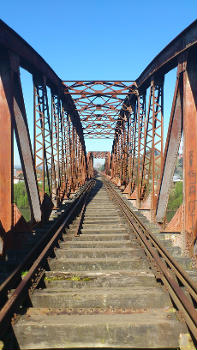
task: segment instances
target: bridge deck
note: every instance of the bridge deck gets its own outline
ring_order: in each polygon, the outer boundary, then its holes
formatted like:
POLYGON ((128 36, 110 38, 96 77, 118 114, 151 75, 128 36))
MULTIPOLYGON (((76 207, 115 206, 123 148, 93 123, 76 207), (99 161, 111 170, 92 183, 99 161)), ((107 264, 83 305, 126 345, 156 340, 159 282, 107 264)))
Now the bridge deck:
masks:
MULTIPOLYGON (((48 260, 48 266, 41 289, 36 289, 31 297, 32 305, 14 326, 14 331, 21 349, 100 348, 140 348, 174 349, 179 347, 183 335, 188 333, 186 326, 180 321, 167 293, 155 277, 143 250, 127 223, 121 211, 111 199, 100 177, 89 196, 81 233, 78 237, 74 237, 78 219, 72 224, 64 235, 59 248, 55 252, 55 257, 48 260)), ((177 249, 172 247, 169 241, 165 241, 172 254, 177 255, 177 249)), ((187 262, 182 258, 182 264, 187 262)))

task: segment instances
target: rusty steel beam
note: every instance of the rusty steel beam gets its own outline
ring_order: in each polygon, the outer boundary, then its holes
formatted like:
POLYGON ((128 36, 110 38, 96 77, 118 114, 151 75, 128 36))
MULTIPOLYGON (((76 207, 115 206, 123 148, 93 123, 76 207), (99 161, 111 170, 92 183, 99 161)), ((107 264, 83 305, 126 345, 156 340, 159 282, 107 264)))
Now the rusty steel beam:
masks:
POLYGON ((138 138, 139 134, 138 133, 138 129, 137 110, 137 100, 133 103, 131 113, 131 128, 130 126, 131 134, 131 152, 130 150, 131 156, 131 171, 130 180, 129 178, 131 185, 131 193, 134 192, 136 186, 138 182, 137 173, 138 169, 137 164, 137 156, 138 138))
POLYGON ((182 133, 184 137, 183 178, 184 183, 183 190, 183 216, 182 223, 184 238, 184 246, 192 256, 193 252, 193 243, 197 234, 196 226, 197 228, 197 170, 197 91, 196 68, 197 48, 192 48, 188 53, 183 54, 180 58, 180 62, 178 67, 176 84, 168 133, 167 138, 164 158, 164 162, 161 180, 160 189, 158 195, 157 209, 156 218, 158 222, 163 223, 165 219, 165 216, 172 179, 175 167, 182 133))
MULTIPOLYGON (((0 223, 2 226, 4 231, 7 232, 10 230, 13 224, 13 209, 12 205, 13 199, 13 185, 12 181, 13 163, 13 126, 10 107, 13 102, 13 96, 12 85, 10 82, 11 78, 10 76, 11 72, 10 71, 9 57, 4 51, 4 56, 2 52, 0 63, 0 223)), ((1 244, 1 254, 3 249, 1 244)))
POLYGON ((93 166, 93 159, 105 159, 104 167, 104 171, 106 175, 111 175, 110 163, 111 155, 109 151, 92 151, 88 152, 88 158, 91 159, 92 164, 90 165, 93 166))
MULTIPOLYGON (((52 87, 58 91, 58 89, 62 89, 62 84, 60 79, 57 75, 41 56, 37 52, 19 35, 5 23, 0 19, 0 46, 7 49, 16 54, 20 59, 20 66, 27 70, 33 75, 37 72, 42 76, 43 74, 46 78, 46 82, 48 86, 52 87)), ((62 92, 63 94, 63 89, 62 92)))
POLYGON ((108 157, 110 153, 109 151, 90 151, 91 155, 92 153, 93 158, 98 159, 104 159, 108 157))
POLYGON ((31 213, 32 222, 37 222, 41 221, 41 209, 38 190, 38 186, 36 180, 36 176, 34 166, 32 150, 29 132, 28 128, 27 119, 20 78, 19 67, 17 58, 11 55, 12 81, 10 82, 13 86, 13 109, 12 114, 18 147, 22 167, 28 196, 31 213))
POLYGON ((68 212, 60 218, 47 230, 44 232, 42 237, 17 267, 13 272, 6 280, 2 285, 0 289, 1 297, 5 298, 5 292, 7 296, 8 287, 15 285, 15 289, 9 298, 4 304, 0 311, 0 332, 1 340, 5 333, 10 331, 11 321, 19 305, 25 304, 25 301, 30 290, 30 287, 33 286, 34 278, 40 274, 40 270, 43 270, 41 265, 46 264, 46 260, 49 256, 52 248, 54 248, 66 227, 70 224, 80 208, 83 203, 86 196, 91 190, 95 183, 94 179, 88 181, 78 196, 73 202, 70 207, 68 212), (28 265, 29 269, 27 275, 21 280, 21 274, 28 265))
POLYGON ((184 145, 184 219, 186 247, 188 249, 191 251, 194 239, 197 237, 197 233, 196 229, 197 225, 197 75, 196 71, 197 53, 197 48, 193 49, 195 50, 191 50, 188 56, 186 68, 183 73, 183 123, 184 145))
POLYGON ((61 145, 62 139, 62 119, 63 117, 61 111, 61 102, 58 95, 55 95, 53 92, 51 95, 51 129, 52 141, 53 159, 54 167, 53 176, 53 180, 56 204, 57 205, 60 198, 60 194, 59 193, 61 188, 62 182, 61 176, 64 176, 61 171, 61 167, 62 159, 60 159, 62 150, 62 143, 61 145))
MULTIPOLYGON (((184 152, 184 216, 185 229, 190 242, 197 220, 196 207, 197 179, 196 170, 197 162, 196 87, 195 68, 196 52, 194 48, 197 43, 197 21, 194 22, 180 34, 160 52, 142 73, 136 81, 71 81, 63 82, 31 46, 4 23, 0 20, 0 50, 9 50, 12 59, 14 83, 8 90, 5 69, 1 67, 4 84, 0 84, 3 98, 2 109, 6 110, 5 96, 8 96, 6 127, 9 143, 8 151, 10 184, 6 184, 6 201, 9 211, 7 221, 12 227, 12 165, 12 128, 11 115, 13 114, 20 154, 32 211, 32 217, 36 218, 36 207, 39 207, 39 196, 35 195, 37 186, 33 166, 29 172, 28 165, 32 160, 31 147, 26 118, 22 90, 20 85, 19 68, 23 67, 31 73, 34 79, 35 87, 35 104, 34 108, 35 126, 34 160, 38 173, 42 167, 42 186, 41 201, 44 197, 47 183, 50 197, 57 203, 74 191, 86 180, 93 175, 93 151, 86 158, 86 151, 84 137, 91 138, 114 138, 111 156, 106 155, 106 173, 110 174, 112 180, 130 195, 134 193, 139 207, 143 207, 146 199, 150 197, 149 209, 155 210, 157 197, 157 220, 163 221, 168 198, 169 184, 171 180, 182 127, 181 119, 183 114, 184 152), (162 169, 163 155, 163 83, 165 74, 177 65, 181 66, 184 53, 188 55, 188 61, 181 73, 178 85, 178 89, 175 95, 166 147, 164 165, 162 169), (149 87, 149 104, 146 110, 146 95, 149 87), (158 193, 158 185, 161 178, 160 191, 158 193), (53 101, 50 107, 48 100, 53 101), (48 99, 49 87, 51 95, 48 99), (173 157, 173 166, 170 164, 173 157)), ((2 180, 6 176, 2 170, 2 180)), ((3 144, 0 150, 2 154, 3 144)))
POLYGON ((0 172, 1 176, 0 195, 0 217, 2 229, 7 232, 14 226, 13 203, 13 128, 15 128, 18 147, 32 216, 32 220, 37 222, 41 220, 41 202, 44 198, 45 194, 46 183, 48 184, 49 194, 52 198, 55 183, 57 182, 56 195, 59 200, 67 192, 68 174, 68 170, 65 166, 67 157, 65 139, 66 125, 63 124, 63 114, 69 114, 74 134, 75 145, 73 151, 72 172, 75 184, 73 186, 77 188, 78 184, 78 174, 79 164, 75 161, 75 157, 78 153, 80 147, 80 161, 82 161, 81 172, 82 174, 80 184, 84 183, 88 175, 88 167, 82 125, 73 100, 70 94, 65 95, 61 80, 35 50, 1 20, 0 23, 1 75, 1 109, 0 118, 2 126, 1 131, 2 136, 0 142, 0 172), (34 131, 35 140, 34 145, 34 156, 32 153, 31 144, 20 78, 20 67, 29 71, 37 84, 35 88, 34 109, 35 126, 34 131), (52 113, 49 107, 47 91, 50 89, 60 105, 60 111, 58 116, 56 126, 54 120, 51 120, 52 113), (39 198, 38 187, 38 183, 36 177, 35 168, 39 169, 42 165, 42 190, 41 198, 39 198), (53 143, 55 137, 58 145, 58 150, 53 143), (53 128, 58 128, 54 132, 53 128), (54 158, 57 156, 58 160, 54 158))
POLYGON ((141 246, 142 246, 151 265, 153 270, 163 283, 177 309, 179 310, 185 321, 196 342, 197 339, 197 312, 194 304, 197 302, 197 289, 195 284, 189 276, 178 263, 161 244, 159 240, 144 225, 135 214, 113 188, 109 182, 105 180, 105 186, 111 198, 119 207, 134 233, 141 246))
POLYGON ((144 151, 142 165, 142 170, 140 176, 138 180, 138 191, 139 201, 140 201, 147 197, 151 193, 151 205, 150 209, 154 210, 156 205, 156 198, 155 194, 156 190, 155 182, 158 182, 160 180, 162 164, 163 156, 163 78, 158 81, 152 81, 151 86, 149 98, 149 104, 147 112, 146 120, 146 124, 144 134, 144 151))
MULTIPOLYGON (((134 189, 137 180, 138 186, 138 201, 142 200, 148 195, 145 195, 149 186, 150 178, 152 183, 151 187, 152 201, 151 207, 156 208, 156 200, 158 183, 161 173, 163 157, 162 153, 163 147, 163 104, 162 99, 163 93, 158 90, 158 96, 156 96, 153 88, 151 87, 152 96, 150 95, 149 107, 147 112, 146 121, 146 127, 143 123, 144 116, 140 116, 140 102, 138 98, 138 112, 136 116, 137 119, 133 119, 132 127, 131 148, 130 152, 132 156, 131 169, 136 169, 138 174, 134 174, 132 170, 130 172, 130 183, 134 183, 134 189), (132 166, 137 160, 138 167, 132 166), (136 143, 138 146, 138 157, 137 154, 136 143), (159 152, 159 156, 154 152, 159 152)), ((197 21, 195 21, 171 42, 148 66, 136 81, 139 95, 145 94, 147 88, 151 85, 151 81, 162 81, 165 74, 179 63, 182 55, 192 49, 197 44, 197 21)), ((119 169, 119 160, 124 158, 124 151, 122 153, 118 135, 118 140, 115 136, 115 144, 113 150, 116 154, 114 159, 118 158, 118 161, 113 162, 113 167, 118 168, 113 170, 113 176, 121 178, 121 176, 119 169)), ((136 105, 136 96, 134 95, 127 96, 123 104, 127 106, 128 110, 132 105, 136 105)), ((122 134, 124 127, 124 123, 122 124, 121 120, 117 120, 116 132, 122 134)), ((166 205, 168 196, 167 194, 165 201, 165 206, 163 202, 163 209, 166 205)), ((164 209, 162 215, 164 218, 164 209)), ((166 187, 164 191, 166 193, 166 187)))
POLYGON ((143 162, 142 162, 145 149, 146 146, 145 141, 145 133, 146 113, 146 96, 144 92, 143 94, 138 96, 137 103, 137 110, 138 118, 137 116, 138 122, 138 141, 137 166, 137 177, 139 181, 140 177, 142 170, 143 162))
POLYGON ((197 44, 197 20, 196 20, 183 31, 164 48, 151 62, 136 80, 137 87, 141 89, 141 90, 146 89, 150 85, 153 75, 163 75, 178 65, 179 57, 183 52, 187 51, 197 44))
POLYGON ((74 100, 76 107, 81 119, 84 133, 84 136, 89 138, 94 134, 94 138, 109 137, 114 137, 114 131, 117 120, 121 119, 120 114, 120 110, 128 109, 124 105, 124 101, 126 97, 136 93, 135 81, 64 81, 63 83, 65 87, 65 95, 70 93, 74 100))
POLYGON ((175 89, 170 118, 168 133, 165 147, 164 158, 161 180, 160 187, 158 195, 156 215, 157 222, 162 223, 164 222, 165 218, 169 195, 172 183, 179 148, 181 140, 183 121, 183 90, 182 92, 183 86, 183 64, 179 64, 177 72, 177 76, 175 89))
MULTIPOLYGON (((2 77, 3 84, 6 84, 5 95, 4 97, 6 104, 8 103, 9 112, 12 117, 13 124, 16 134, 16 138, 19 152, 28 195, 32 219, 32 221, 40 221, 41 219, 40 203, 38 195, 38 190, 35 175, 32 152, 25 108, 21 86, 19 71, 18 59, 17 55, 9 54, 4 51, 6 58, 7 74, 6 80, 2 77)), ((7 174, 9 174, 9 149, 12 149, 12 139, 8 135, 10 127, 6 125, 9 121, 8 115, 1 129, 6 137, 6 141, 4 140, 3 144, 0 148, 7 158, 5 163, 0 166, 2 176, 3 174, 3 168, 7 169, 7 174), (6 142, 9 142, 9 147, 7 144, 7 154, 4 149, 6 142)), ((13 216, 12 202, 13 202, 12 194, 9 200, 5 198, 9 195, 10 191, 7 188, 7 195, 1 196, 1 200, 3 199, 5 207, 9 206, 11 208, 6 211, 11 215, 9 221, 9 225, 3 225, 6 232, 14 225, 13 216)), ((5 182, 9 181, 9 187, 12 188, 13 184, 13 179, 12 175, 13 169, 13 161, 10 176, 7 176, 7 180, 0 183, 4 184, 4 188, 6 189, 5 182)), ((3 108, 1 108, 1 118, 3 114, 3 108)), ((6 218, 6 215, 3 215, 3 222, 6 218)), ((3 161, 3 153, 1 158, 3 161)), ((4 213, 2 209, 0 213, 4 213)), ((3 137, 1 139, 3 142, 3 137)))
POLYGON ((93 177, 94 173, 93 164, 93 157, 91 153, 92 152, 88 152, 87 156, 88 170, 88 176, 89 178, 93 177))
POLYGON ((57 75, 41 56, 20 36, 12 29, 1 20, 0 21, 0 49, 2 50, 7 49, 11 52, 16 54, 19 58, 19 66, 30 72, 34 76, 36 75, 42 77, 44 76, 46 80, 46 85, 53 89, 53 92, 59 95, 62 100, 63 105, 65 110, 72 114, 71 118, 73 123, 77 127, 80 138, 85 150, 85 144, 83 138, 83 134, 82 125, 77 111, 73 100, 70 94, 64 95, 65 87, 63 87, 61 79, 57 75))

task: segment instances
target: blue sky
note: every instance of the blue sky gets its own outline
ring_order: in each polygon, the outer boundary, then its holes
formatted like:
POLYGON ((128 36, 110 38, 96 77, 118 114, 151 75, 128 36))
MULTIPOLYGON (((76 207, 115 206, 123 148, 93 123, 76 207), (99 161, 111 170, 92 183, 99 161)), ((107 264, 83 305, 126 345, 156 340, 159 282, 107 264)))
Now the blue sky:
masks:
MULTIPOLYGON (((151 0, 147 1, 119 0, 37 0, 31 1, 17 0, 1 1, 1 19, 4 21, 26 40, 52 67, 61 79, 70 80, 91 80, 95 79, 128 80, 136 79, 149 62, 177 35, 186 27, 196 19, 197 9, 197 0, 191 0, 151 0)), ((175 72, 172 72, 167 79, 166 86, 166 125, 169 117, 171 98, 174 85, 175 72)), ((111 144, 104 140, 87 142, 87 149, 110 149, 111 144)), ((32 101, 31 96, 32 91, 29 87, 29 92, 25 91, 25 100, 28 114, 31 120, 32 101)), ((29 86, 29 80, 24 78, 24 87, 29 86)))

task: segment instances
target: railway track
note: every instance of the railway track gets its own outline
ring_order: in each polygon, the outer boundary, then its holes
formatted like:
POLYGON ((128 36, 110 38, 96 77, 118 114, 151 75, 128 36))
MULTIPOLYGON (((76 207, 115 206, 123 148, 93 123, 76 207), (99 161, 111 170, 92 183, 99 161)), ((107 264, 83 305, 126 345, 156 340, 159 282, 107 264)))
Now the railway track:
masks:
POLYGON ((25 277, 16 285, 16 273, 18 278, 25 265, 21 266, 12 275, 9 281, 5 281, 1 293, 5 294, 6 288, 10 289, 8 301, 3 305, 0 314, 0 333, 5 349, 52 349, 91 348, 178 349, 193 349, 197 339, 197 290, 196 285, 185 271, 189 269, 188 261, 181 257, 173 258, 177 253, 177 249, 170 246, 167 241, 158 239, 158 234, 149 229, 148 223, 143 216, 138 215, 131 210, 125 200, 118 194, 113 185, 103 178, 98 177, 94 186, 94 180, 90 181, 58 228, 47 234, 42 247, 38 249, 25 277), (73 220, 77 213, 77 218, 73 220))

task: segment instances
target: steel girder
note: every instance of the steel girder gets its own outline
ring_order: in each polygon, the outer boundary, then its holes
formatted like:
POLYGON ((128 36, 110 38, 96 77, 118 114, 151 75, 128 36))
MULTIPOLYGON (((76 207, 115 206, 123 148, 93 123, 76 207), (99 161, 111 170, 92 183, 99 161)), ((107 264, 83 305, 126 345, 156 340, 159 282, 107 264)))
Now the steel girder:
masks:
POLYGON ((196 235, 197 229, 197 175, 196 170, 197 164, 196 85, 196 70, 197 20, 180 34, 163 50, 159 53, 135 81, 89 81, 63 82, 31 46, 0 20, 0 47, 1 51, 0 68, 1 111, 0 116, 1 127, 0 148, 0 218, 3 234, 14 227, 13 202, 13 131, 15 131, 31 210, 32 221, 40 222, 43 211, 43 200, 47 192, 53 204, 57 205, 66 198, 94 174, 93 167, 93 153, 86 154, 84 135, 88 138, 114 138, 111 155, 106 156, 106 172, 137 204, 138 208, 151 210, 152 219, 161 223, 165 222, 165 213, 181 135, 184 135, 184 176, 183 229, 186 234, 186 241, 188 245, 196 235), (176 84, 166 145, 163 156, 163 88, 165 73, 178 66, 176 84), (31 144, 20 78, 20 66, 32 74, 34 89, 34 139, 31 144))
POLYGON ((110 175, 111 174, 110 165, 110 161, 111 155, 109 151, 90 151, 90 153, 89 151, 87 155, 90 160, 91 158, 93 163, 93 159, 101 159, 105 159, 104 168, 105 170, 104 171, 106 175, 110 175))
POLYGON ((130 199, 133 199, 139 209, 152 211, 149 218, 160 223, 165 223, 166 210, 182 134, 184 138, 183 182, 183 204, 165 230, 183 231, 185 235, 185 248, 191 249, 194 240, 197 235, 197 212, 196 208, 197 198, 197 127, 197 84, 196 80, 197 34, 197 22, 195 21, 156 57, 136 81, 137 89, 137 94, 129 97, 123 102, 127 107, 127 116, 125 121, 122 113, 116 125, 116 133, 112 149, 111 162, 111 171, 112 181, 124 189, 130 199), (163 90, 165 74, 177 65, 177 77, 165 150, 163 156, 163 90), (125 155, 127 159, 126 176, 124 163, 125 155), (125 149, 125 133, 126 132, 127 146, 125 149))
POLYGON ((46 205, 44 200, 47 194, 50 202, 56 206, 86 181, 91 176, 88 167, 83 131, 80 119, 71 96, 69 94, 65 96, 61 81, 46 63, 28 44, 0 20, 1 33, 0 38, 1 55, 0 60, 0 88, 1 92, 0 111, 0 134, 0 200, 0 254, 2 254, 6 244, 8 249, 14 235, 14 230, 19 218, 15 216, 13 172, 14 172, 13 133, 15 132, 28 198, 31 214, 31 223, 40 222, 44 216, 46 205), (32 136, 29 130, 20 76, 20 67, 27 69, 32 75, 34 98, 33 112, 34 116, 33 124, 34 132, 32 136))
POLYGON ((76 109, 80 116, 83 128, 85 138, 112 138, 113 140, 115 127, 121 110, 124 109, 124 101, 126 97, 135 94, 135 83, 132 81, 64 81, 63 83, 65 87, 65 94, 71 94, 75 103, 76 109))

